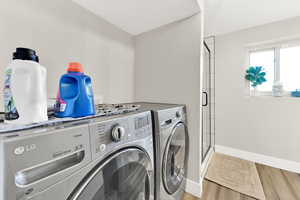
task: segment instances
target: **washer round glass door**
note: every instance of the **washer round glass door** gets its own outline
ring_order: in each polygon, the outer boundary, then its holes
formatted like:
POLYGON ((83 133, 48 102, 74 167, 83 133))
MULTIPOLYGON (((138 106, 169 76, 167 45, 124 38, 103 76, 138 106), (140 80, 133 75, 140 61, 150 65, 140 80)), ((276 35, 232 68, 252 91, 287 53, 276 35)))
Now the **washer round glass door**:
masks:
POLYGON ((164 154, 163 163, 163 180, 166 191, 170 194, 174 193, 178 190, 181 185, 185 175, 187 154, 186 147, 187 149, 187 142, 188 140, 186 128, 184 124, 180 122, 173 129, 171 135, 168 140, 164 154))
POLYGON ((144 151, 134 148, 130 148, 117 153, 110 157, 93 170, 75 190, 69 199, 70 200, 149 200, 153 190, 153 172, 152 163, 148 155, 144 151))

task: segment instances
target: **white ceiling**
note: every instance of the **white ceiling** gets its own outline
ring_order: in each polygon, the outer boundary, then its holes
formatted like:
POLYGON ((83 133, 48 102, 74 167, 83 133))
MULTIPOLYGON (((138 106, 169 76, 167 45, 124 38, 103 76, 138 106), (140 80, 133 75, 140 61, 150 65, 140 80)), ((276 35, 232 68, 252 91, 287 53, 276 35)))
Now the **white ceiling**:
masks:
POLYGON ((99 16, 103 18, 112 24, 133 35, 136 35, 159 27, 167 24, 190 16, 198 12, 200 8, 196 0, 72 0, 75 2, 99 16))
POLYGON ((206 36, 213 35, 218 35, 227 33, 248 28, 269 23, 297 16, 300 16, 300 0, 205 0, 205 30, 206 36))

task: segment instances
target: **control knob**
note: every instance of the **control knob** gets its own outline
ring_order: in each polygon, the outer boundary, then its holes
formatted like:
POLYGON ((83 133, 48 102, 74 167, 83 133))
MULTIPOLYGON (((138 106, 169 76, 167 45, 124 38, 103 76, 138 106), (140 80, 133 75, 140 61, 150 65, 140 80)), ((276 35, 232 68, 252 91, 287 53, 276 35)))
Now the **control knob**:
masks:
POLYGON ((125 135, 125 131, 124 127, 120 126, 121 125, 116 125, 112 130, 112 138, 114 142, 118 142, 122 140, 125 135))

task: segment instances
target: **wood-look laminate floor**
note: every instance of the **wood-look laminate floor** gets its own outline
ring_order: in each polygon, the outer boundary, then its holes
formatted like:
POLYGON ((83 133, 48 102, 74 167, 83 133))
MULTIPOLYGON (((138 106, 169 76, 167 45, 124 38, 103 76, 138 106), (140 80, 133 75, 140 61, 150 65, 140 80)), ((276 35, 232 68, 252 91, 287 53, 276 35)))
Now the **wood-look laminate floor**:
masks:
MULTIPOLYGON (((300 200, 300 174, 298 174, 286 171, 259 164, 256 164, 257 169, 262 183, 266 198, 266 200, 300 200)), ((209 181, 205 179, 203 189, 203 195, 201 199, 192 196, 186 193, 183 200, 255 200, 254 198, 244 195, 209 181)))

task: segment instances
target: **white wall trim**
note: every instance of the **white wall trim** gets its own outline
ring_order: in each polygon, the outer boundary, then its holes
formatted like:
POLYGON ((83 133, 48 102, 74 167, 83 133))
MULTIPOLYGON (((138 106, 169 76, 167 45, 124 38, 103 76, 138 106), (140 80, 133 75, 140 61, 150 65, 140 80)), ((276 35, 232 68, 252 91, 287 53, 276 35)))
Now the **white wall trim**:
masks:
POLYGON ((254 153, 233 148, 219 145, 215 145, 215 150, 216 152, 236 157, 258 163, 281 169, 286 170, 297 173, 300 173, 300 163, 298 162, 287 160, 282 159, 269 156, 261 154, 254 153))
POLYGON ((185 192, 186 192, 196 197, 201 198, 202 194, 202 184, 203 180, 200 181, 200 183, 198 183, 188 179, 186 179, 186 185, 185 192))

